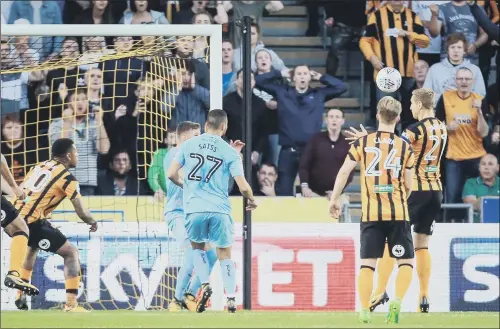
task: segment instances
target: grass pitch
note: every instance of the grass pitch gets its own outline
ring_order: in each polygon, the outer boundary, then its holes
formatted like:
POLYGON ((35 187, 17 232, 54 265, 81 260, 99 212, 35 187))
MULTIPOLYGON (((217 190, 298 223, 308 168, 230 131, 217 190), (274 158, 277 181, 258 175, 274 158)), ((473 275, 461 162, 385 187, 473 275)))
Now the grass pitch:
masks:
POLYGON ((1 328, 375 328, 379 327, 416 328, 499 328, 499 313, 432 313, 428 314, 408 313, 401 314, 399 325, 385 325, 385 313, 375 313, 372 317, 372 323, 367 325, 358 323, 358 313, 316 312, 266 312, 240 311, 235 314, 231 314, 220 312, 209 312, 198 314, 184 312, 178 313, 172 313, 160 311, 145 312, 127 311, 97 311, 90 313, 64 313, 60 311, 45 311, 11 312, 1 312, 1 328))

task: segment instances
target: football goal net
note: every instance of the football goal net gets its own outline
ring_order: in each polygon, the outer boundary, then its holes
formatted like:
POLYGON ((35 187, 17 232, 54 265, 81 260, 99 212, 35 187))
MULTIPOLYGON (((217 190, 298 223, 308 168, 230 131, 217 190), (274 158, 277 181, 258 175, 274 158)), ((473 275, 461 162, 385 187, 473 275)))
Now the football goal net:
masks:
MULTIPOLYGON (((53 140, 64 137, 73 139, 79 153, 79 164, 72 172, 79 182, 82 195, 93 215, 101 224, 98 232, 89 234, 86 226, 81 224, 70 202, 65 201, 56 208, 48 219, 78 247, 82 266, 82 279, 79 301, 85 307, 95 310, 133 309, 138 310, 165 309, 173 296, 178 268, 182 263, 183 251, 169 230, 163 214, 165 181, 163 157, 167 150, 175 145, 175 126, 183 120, 197 121, 197 111, 222 108, 222 27, 218 25, 1 25, 1 83, 2 151, 18 183, 22 182, 29 170, 38 163, 49 159, 53 140)), ((44 252, 41 247, 31 280, 41 291, 40 295, 29 300, 31 309, 58 308, 65 300, 63 261, 61 257, 44 252)), ((9 260, 9 238, 2 233, 1 274, 5 277, 9 260)), ((15 293, 2 287, 1 310, 15 309, 14 301, 15 293)))

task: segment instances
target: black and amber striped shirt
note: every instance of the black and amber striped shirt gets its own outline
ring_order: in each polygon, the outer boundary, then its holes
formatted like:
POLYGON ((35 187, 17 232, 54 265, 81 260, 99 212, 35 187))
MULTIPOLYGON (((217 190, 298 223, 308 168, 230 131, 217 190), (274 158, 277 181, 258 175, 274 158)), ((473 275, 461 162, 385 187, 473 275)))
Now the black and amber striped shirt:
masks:
MULTIPOLYGON (((374 54, 383 62, 386 67, 391 67, 395 68, 401 73, 402 77, 413 77, 413 65, 419 58, 415 47, 426 48, 430 43, 430 39, 425 33, 423 25, 417 14, 405 6, 399 14, 394 11, 389 3, 377 10, 369 16, 365 32, 359 43, 361 50, 368 61, 374 54), (405 30, 411 34, 407 37, 398 37, 398 30, 405 30)), ((375 78, 378 72, 376 69, 374 75, 375 78)))
POLYGON ((47 218, 54 209, 67 197, 72 200, 81 196, 78 182, 74 176, 69 172, 63 164, 54 160, 51 160, 40 163, 32 168, 25 178, 23 184, 27 197, 25 200, 16 200, 14 204, 15 208, 19 211, 19 215, 30 224, 31 223, 41 219, 47 218))
POLYGON ((404 177, 405 169, 412 169, 414 165, 414 158, 413 151, 410 145, 401 138, 390 132, 377 131, 377 132, 367 135, 357 140, 351 147, 348 155, 351 160, 361 163, 361 188, 362 210, 362 222, 373 221, 405 220, 409 220, 406 191, 404 183, 404 177))
POLYGON ((412 191, 442 191, 442 186, 440 176, 440 165, 447 141, 447 133, 446 124, 435 118, 427 118, 409 126, 403 133, 401 137, 409 143, 413 148, 415 159, 415 172, 412 191))

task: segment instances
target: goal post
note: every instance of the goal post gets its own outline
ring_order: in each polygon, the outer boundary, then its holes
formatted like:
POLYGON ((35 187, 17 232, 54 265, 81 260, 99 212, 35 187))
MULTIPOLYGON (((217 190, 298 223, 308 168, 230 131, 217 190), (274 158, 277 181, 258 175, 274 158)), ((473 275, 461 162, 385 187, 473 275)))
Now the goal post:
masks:
MULTIPOLYGON (((12 92, 13 83, 2 83, 0 90, 3 96, 9 94, 14 102, 25 101, 30 105, 21 108, 18 119, 6 112, 2 96, 1 115, 20 127, 16 138, 12 132, 12 145, 22 145, 2 150, 19 184, 34 165, 49 158, 50 142, 70 131, 69 138, 78 137, 80 143, 90 142, 91 136, 95 144, 106 138, 90 134, 91 129, 101 129, 107 124, 91 117, 100 111, 113 119, 118 106, 132 91, 134 105, 137 99, 147 100, 149 107, 138 115, 133 130, 120 130, 120 135, 135 135, 137 171, 137 179, 145 183, 160 145, 168 140, 167 125, 175 110, 176 97, 182 89, 182 78, 177 75, 187 70, 187 62, 171 55, 183 46, 184 38, 192 36, 198 56, 192 56, 208 65, 209 83, 209 109, 222 109, 223 89, 222 66, 222 25, 156 25, 148 24, 126 25, 34 25, 15 24, 1 26, 2 50, 11 48, 8 66, 3 60, 0 74, 12 77, 50 71, 63 71, 57 79, 72 80, 73 87, 67 87, 65 100, 59 83, 42 83, 32 92, 34 100, 30 101, 20 92, 12 92), (124 50, 116 45, 107 45, 97 52, 85 51, 68 57, 64 46, 59 56, 45 61, 25 61, 19 47, 27 37, 34 46, 29 55, 39 52, 35 57, 42 57, 41 48, 47 37, 78 38, 115 37, 129 40, 130 48, 124 50), (96 112, 91 109, 90 82, 92 69, 101 76, 97 90, 101 99, 96 112), (125 75, 123 99, 114 90, 118 73, 125 75), (79 103, 87 103, 83 120, 75 125, 79 103), (129 64, 121 68, 104 64, 123 60, 129 64), (109 83, 103 76, 110 74, 116 79, 109 83), (142 64, 135 68, 129 63, 137 59, 142 64), (105 91, 107 85, 114 85, 110 96, 105 91), (54 122, 58 122, 60 133, 54 134, 54 122), (68 116, 64 110, 72 106, 73 113, 68 116), (64 126, 64 118, 68 118, 69 128, 64 126), (84 100, 79 99, 82 88, 84 100), (147 57, 148 68, 144 69, 147 57)), ((50 219, 79 248, 82 270, 82 281, 79 300, 86 308, 97 310, 164 310, 172 299, 178 269, 182 263, 183 251, 164 220, 163 203, 150 196, 140 195, 138 188, 131 197, 117 194, 113 191, 106 195, 83 196, 96 220, 100 221, 100 228, 96 234, 89 235, 87 230, 81 226, 70 202, 66 200, 59 205, 50 219)), ((43 309, 58 307, 64 300, 62 259, 41 251, 31 278, 34 284, 43 288, 43 294, 30 300, 30 308, 43 309)), ((82 167, 71 170, 82 186, 82 179, 97 185, 98 170, 106 170, 101 163, 99 168, 97 151, 91 157, 78 146, 82 167), (91 168, 84 165, 93 162, 91 168)), ((1 272, 3 277, 8 266, 9 238, 2 233, 1 247, 1 272)), ((223 309, 223 285, 218 281, 212 299, 212 309, 223 309)), ((1 310, 15 309, 14 294, 2 288, 1 310)), ((164 172, 162 160, 157 169, 164 172)), ((216 266, 213 278, 221 272, 216 266)))
POLYGON ((114 24, 110 25, 94 24, 76 24, 72 25, 40 24, 27 25, 23 24, 17 25, 5 24, 1 26, 0 35, 8 37, 35 36, 88 37, 103 36, 103 37, 138 36, 172 37, 179 36, 205 36, 210 37, 210 50, 209 54, 210 72, 210 109, 222 109, 222 50, 222 25, 217 24, 203 25, 173 25, 175 24, 163 25, 146 24, 122 25, 114 24))

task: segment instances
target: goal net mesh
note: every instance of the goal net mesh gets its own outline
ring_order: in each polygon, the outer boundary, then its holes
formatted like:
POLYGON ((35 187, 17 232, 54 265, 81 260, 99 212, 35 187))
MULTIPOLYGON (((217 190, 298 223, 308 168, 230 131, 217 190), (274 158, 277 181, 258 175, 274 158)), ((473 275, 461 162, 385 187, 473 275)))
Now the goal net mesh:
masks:
MULTIPOLYGON (((209 66, 209 45, 205 37, 119 37, 115 38, 95 37, 70 38, 34 37, 1 37, 1 67, 2 153, 6 158, 17 182, 21 183, 32 166, 49 159, 52 144, 57 138, 66 137, 74 139, 79 153, 79 165, 72 172, 79 181, 84 199, 96 220, 102 223, 101 229, 95 234, 90 235, 85 227, 81 225, 70 203, 66 201, 59 205, 49 219, 56 227, 65 222, 63 232, 79 249, 82 268, 82 280, 79 302, 90 309, 103 310, 128 309, 165 309, 173 296, 177 271, 182 262, 183 252, 168 230, 163 213, 164 200, 158 192, 154 198, 149 186, 156 184, 160 190, 159 176, 164 175, 163 161, 154 161, 166 148, 174 145, 175 124, 171 123, 178 95, 185 86, 185 76, 191 74, 188 66, 194 59, 209 66), (137 183, 120 187, 112 182, 107 184, 111 190, 102 192, 101 179, 108 180, 115 175, 122 175, 112 167, 123 163, 129 164, 137 183), (59 40, 61 51, 55 56, 44 53, 44 46, 48 39, 59 40), (123 160, 119 155, 122 151, 128 154, 130 160, 123 160), (153 229, 145 223, 158 222, 153 229), (106 226, 106 222, 113 222, 112 229, 106 226)), ((31 299, 31 309, 60 308, 65 299, 63 259, 41 250, 38 255, 31 282, 40 288, 41 294, 31 299)), ((8 266, 8 244, 2 243, 2 276, 8 266)), ((2 287, 2 297, 8 296, 12 303, 14 295, 2 287)))

